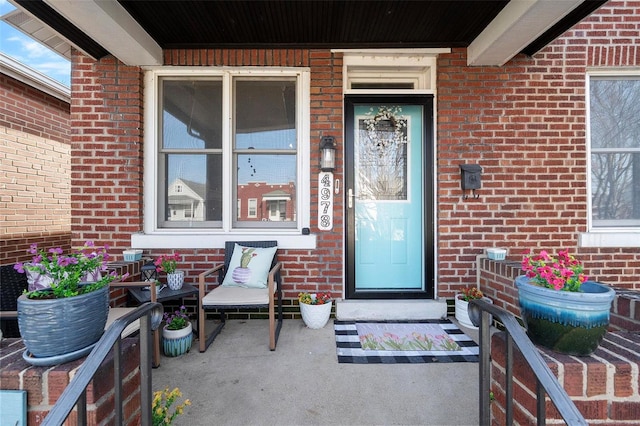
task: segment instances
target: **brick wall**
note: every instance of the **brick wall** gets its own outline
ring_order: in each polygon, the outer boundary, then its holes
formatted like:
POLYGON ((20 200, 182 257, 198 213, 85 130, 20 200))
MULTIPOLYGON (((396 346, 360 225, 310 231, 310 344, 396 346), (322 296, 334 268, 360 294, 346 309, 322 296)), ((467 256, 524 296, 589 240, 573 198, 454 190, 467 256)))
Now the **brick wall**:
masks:
POLYGON ((66 249, 70 246, 71 210, 69 123, 69 104, 30 87, 4 74, 0 74, 0 231, 0 264, 7 264, 30 259, 27 251, 31 243, 37 243, 44 246, 61 246, 66 249))
MULTIPOLYGON (((142 160, 143 156, 142 114, 143 76, 141 69, 127 66, 110 57, 97 62, 76 52, 73 57, 71 121, 72 129, 72 207, 74 244, 91 238, 99 245, 107 243, 112 247, 111 252, 117 256, 120 250, 130 246, 130 234, 143 230, 142 160)), ((342 139, 342 60, 327 50, 314 51, 302 50, 197 50, 182 49, 165 51, 165 64, 170 65, 228 66, 253 66, 257 65, 299 67, 311 67, 311 156, 312 174, 317 173, 320 137, 330 135, 335 136, 339 145, 342 139)), ((283 262, 284 298, 296 299, 299 291, 330 291, 338 297, 342 292, 342 200, 338 198, 335 202, 334 229, 330 232, 318 233, 318 248, 314 250, 280 250, 278 259, 283 262)), ((221 250, 197 250, 180 249, 183 259, 180 266, 187 271, 185 282, 195 283, 200 272, 223 260, 221 250)), ((311 182, 311 206, 317 205, 317 184, 311 182)), ((342 179, 342 155, 338 153, 336 179, 342 179)), ((154 258, 168 250, 152 250, 147 253, 154 258)), ((317 230, 317 218, 313 217, 311 226, 317 230)))
MULTIPOLYGON (((27 390, 27 425, 41 424, 86 358, 50 367, 33 366, 22 359, 24 345, 21 339, 3 339, 0 345, 0 356, 2 360, 0 371, 0 390, 27 390)), ((111 352, 100 367, 87 389, 87 425, 102 425, 113 424, 115 415, 114 364, 113 352, 111 352)), ((124 425, 140 425, 140 395, 139 342, 137 338, 127 338, 122 340, 121 349, 122 353, 121 360, 122 392, 124 425)), ((77 414, 75 410, 70 414, 68 424, 77 424, 77 414)))
MULTIPOLYGON (((637 333, 615 332, 606 335, 600 347, 590 357, 575 357, 559 354, 540 348, 543 359, 589 424, 610 425, 637 425, 640 417, 640 397, 637 371, 640 364, 640 337, 637 333)), ((514 421, 518 424, 536 424, 536 380, 520 351, 514 346, 513 353, 513 410, 514 421)), ((491 356, 492 389, 495 399, 491 404, 492 425, 505 425, 506 402, 505 388, 505 358, 506 348, 504 334, 498 333, 492 337, 491 356)), ((565 424, 548 397, 545 406, 547 424, 565 424)))
MULTIPOLYGON (((636 424, 640 414, 640 383, 637 373, 640 361, 640 290, 616 289, 616 295, 611 310, 611 325, 600 347, 589 357, 579 357, 564 355, 539 347, 546 363, 577 407, 590 424, 624 425, 636 424)), ((519 262, 484 260, 480 260, 480 288, 499 307, 518 317, 520 313, 517 289, 514 282, 516 276, 522 275, 519 262)), ((514 420, 520 424, 535 424, 536 414, 536 379, 519 350, 514 345, 513 354, 513 381, 514 420)), ((506 349, 504 333, 493 334, 491 345, 491 389, 496 397, 491 406, 492 424, 497 425, 505 424, 506 390, 505 370, 506 366, 506 349)), ((546 402, 547 424, 559 423, 560 417, 551 402, 546 402)))
MULTIPOLYGON (((593 278, 620 287, 640 287, 640 248, 578 248, 578 234, 587 231, 587 175, 585 73, 588 66, 640 66, 638 47, 640 7, 637 2, 613 1, 530 59, 520 54, 502 67, 466 67, 466 49, 457 49, 439 57, 437 92, 437 244, 438 296, 451 298, 460 287, 476 283, 475 259, 487 247, 508 247, 514 261, 525 248, 568 248, 580 257, 593 278), (462 199, 459 167, 460 163, 478 163, 484 168, 480 199, 462 199)), ((142 71, 109 58, 96 62, 75 52, 72 76, 72 163, 73 242, 91 239, 114 246, 114 253, 130 245, 130 233, 142 231, 142 112, 142 71)), ((165 51, 164 62, 168 65, 199 66, 303 66, 311 69, 311 175, 317 172, 319 138, 324 135, 336 136, 338 148, 336 179, 343 179, 342 76, 342 55, 325 50, 269 49, 241 50, 178 49, 165 51)), ((344 197, 336 196, 334 231, 318 233, 317 250, 283 250, 282 254, 286 298, 294 299, 300 290, 322 290, 341 295, 343 268, 344 197)), ((185 255, 184 268, 189 270, 186 282, 194 282, 198 273, 222 258, 219 250, 181 250, 185 255)), ((311 210, 317 203, 317 185, 311 182, 311 210)), ((316 215, 312 216, 312 233, 317 231, 316 215)), ((151 256, 164 252, 157 249, 151 256)))
POLYGON ((532 58, 519 55, 501 67, 466 67, 466 49, 454 49, 451 54, 441 55, 438 62, 438 148, 437 152, 438 180, 438 265, 440 294, 450 298, 461 286, 475 284, 474 259, 487 247, 505 247, 510 249, 511 259, 519 261, 520 255, 527 248, 555 250, 566 247, 583 261, 590 276, 597 280, 621 287, 640 288, 640 248, 578 248, 578 235, 587 231, 587 176, 585 79, 587 67, 640 67, 640 4, 636 1, 611 1, 532 58), (483 167, 480 199, 462 199, 459 164, 476 163, 483 167))

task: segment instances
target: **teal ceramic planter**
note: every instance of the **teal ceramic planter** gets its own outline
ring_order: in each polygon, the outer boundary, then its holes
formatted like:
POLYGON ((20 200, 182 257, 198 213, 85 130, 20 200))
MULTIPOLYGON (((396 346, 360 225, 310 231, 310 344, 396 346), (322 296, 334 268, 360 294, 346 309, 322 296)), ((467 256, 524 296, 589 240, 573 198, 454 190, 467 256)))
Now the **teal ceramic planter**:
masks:
POLYGON ((527 329, 527 334, 534 343, 561 353, 582 356, 590 355, 597 348, 605 334, 609 325, 611 305, 616 292, 610 287, 591 281, 583 283, 581 292, 574 292, 558 291, 531 284, 527 276, 519 276, 515 281, 517 287, 522 318, 527 329))
POLYGON ((177 330, 170 330, 165 326, 162 331, 163 343, 163 350, 165 355, 171 357, 175 357, 183 354, 189 351, 192 345, 193 335, 191 322, 187 327, 177 330))

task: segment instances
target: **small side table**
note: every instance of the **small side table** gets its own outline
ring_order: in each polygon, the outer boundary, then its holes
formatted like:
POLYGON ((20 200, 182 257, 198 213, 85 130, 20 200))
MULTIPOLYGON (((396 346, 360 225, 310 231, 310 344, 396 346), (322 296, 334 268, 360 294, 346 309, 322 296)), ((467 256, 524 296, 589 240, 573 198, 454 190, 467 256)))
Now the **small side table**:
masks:
MULTIPOLYGON (((185 282, 179 290, 172 290, 167 286, 159 293, 157 295, 157 302, 161 302, 180 299, 181 301, 185 297, 199 293, 199 288, 185 282)), ((143 290, 142 287, 128 288, 132 297, 140 304, 145 303, 150 301, 150 290, 143 290)), ((199 326, 198 318, 196 315, 196 329, 194 329, 194 334, 199 326)), ((155 285, 161 285, 163 284, 157 283, 155 285)))
MULTIPOLYGON (((199 293, 198 288, 190 284, 184 283, 180 289, 176 290, 171 290, 167 285, 161 292, 157 294, 157 302, 160 302, 172 300, 182 299, 187 296, 199 293)), ((133 298, 140 304, 145 303, 150 301, 150 291, 139 288, 130 288, 129 291, 133 298)), ((163 284, 158 283, 155 285, 159 286, 163 284)))

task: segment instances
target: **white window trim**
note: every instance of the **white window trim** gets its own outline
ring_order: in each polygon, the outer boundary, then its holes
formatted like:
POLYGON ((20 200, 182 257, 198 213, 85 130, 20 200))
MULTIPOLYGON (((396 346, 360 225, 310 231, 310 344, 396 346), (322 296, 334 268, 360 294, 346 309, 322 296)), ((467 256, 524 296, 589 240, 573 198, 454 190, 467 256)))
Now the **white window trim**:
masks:
MULTIPOLYGON (((310 227, 311 212, 310 205, 310 74, 309 68, 261 67, 145 67, 144 87, 146 88, 144 95, 144 174, 143 193, 144 207, 143 232, 131 235, 131 245, 135 248, 223 248, 225 242, 230 240, 241 241, 276 239, 280 248, 305 249, 314 249, 316 245, 316 235, 302 235, 303 229, 310 227), (208 229, 160 228, 157 219, 158 169, 157 118, 159 113, 158 90, 158 79, 166 76, 196 76, 219 77, 228 80, 236 76, 289 76, 298 78, 299 86, 296 109, 298 111, 296 124, 300 135, 297 158, 298 198, 299 202, 298 225, 296 229, 231 229, 232 206, 228 202, 223 213, 223 229, 208 229)), ((230 199, 230 174, 228 157, 232 154, 226 150, 223 154, 223 198, 230 199)), ((228 96, 223 101, 223 120, 230 120, 229 101, 228 96)), ((229 138, 229 126, 224 126, 224 137, 229 138)))
POLYGON ((640 69, 636 68, 599 68, 595 69, 587 69, 585 82, 586 114, 587 174, 587 220, 588 232, 579 234, 579 247, 600 247, 604 248, 623 247, 637 248, 640 247, 640 229, 631 227, 623 228, 597 228, 593 226, 592 215, 591 184, 591 152, 590 115, 591 109, 590 100, 590 84, 592 77, 640 76, 640 69))

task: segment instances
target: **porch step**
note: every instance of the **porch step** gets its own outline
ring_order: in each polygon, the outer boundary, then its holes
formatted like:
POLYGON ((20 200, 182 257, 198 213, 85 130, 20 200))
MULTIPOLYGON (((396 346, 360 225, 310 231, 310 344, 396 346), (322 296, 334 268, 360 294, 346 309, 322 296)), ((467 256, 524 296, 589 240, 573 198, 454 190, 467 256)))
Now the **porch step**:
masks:
POLYGON ((439 300, 337 300, 335 311, 336 319, 344 321, 365 320, 412 320, 439 319, 447 317, 447 302, 443 299, 439 300))

